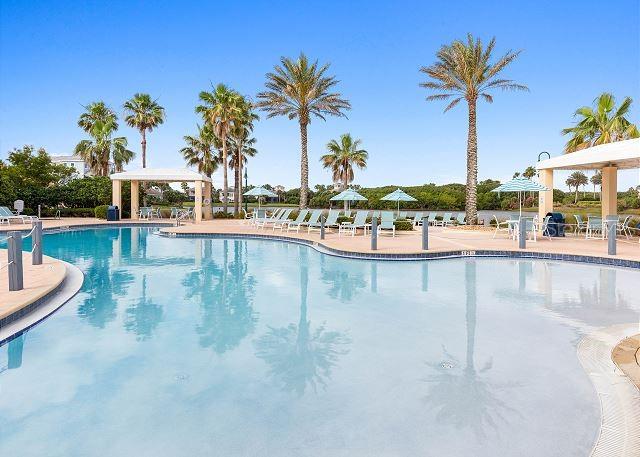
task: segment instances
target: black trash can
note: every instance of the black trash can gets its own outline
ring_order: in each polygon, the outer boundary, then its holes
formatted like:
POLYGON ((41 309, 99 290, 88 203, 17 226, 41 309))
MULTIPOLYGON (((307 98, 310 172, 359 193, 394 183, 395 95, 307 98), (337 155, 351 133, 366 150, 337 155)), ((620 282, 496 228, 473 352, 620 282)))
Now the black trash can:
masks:
POLYGON ((120 211, 118 207, 119 206, 109 206, 107 209, 107 221, 119 221, 120 219, 120 211))
POLYGON ((557 237, 564 237, 565 235, 564 231, 565 225, 565 219, 563 214, 558 212, 550 212, 545 216, 551 216, 547 225, 547 227, 544 232, 544 236, 557 237))

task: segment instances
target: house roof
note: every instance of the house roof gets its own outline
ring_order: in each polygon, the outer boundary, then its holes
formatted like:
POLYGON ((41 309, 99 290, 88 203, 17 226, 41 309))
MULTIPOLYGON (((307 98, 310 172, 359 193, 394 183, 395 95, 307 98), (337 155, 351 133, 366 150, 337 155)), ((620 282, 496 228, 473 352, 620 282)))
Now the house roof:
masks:
POLYGON ((111 180, 140 181, 153 181, 168 182, 197 181, 212 182, 211 178, 192 170, 181 168, 174 169, 166 168, 146 168, 142 169, 128 171, 110 174, 111 180))
POLYGON ((590 169, 600 169, 607 166, 614 166, 620 169, 629 169, 640 168, 640 139, 632 139, 623 141, 615 142, 592 147, 571 153, 569 153, 538 162, 536 166, 537 170, 550 169, 563 169, 567 170, 590 169))

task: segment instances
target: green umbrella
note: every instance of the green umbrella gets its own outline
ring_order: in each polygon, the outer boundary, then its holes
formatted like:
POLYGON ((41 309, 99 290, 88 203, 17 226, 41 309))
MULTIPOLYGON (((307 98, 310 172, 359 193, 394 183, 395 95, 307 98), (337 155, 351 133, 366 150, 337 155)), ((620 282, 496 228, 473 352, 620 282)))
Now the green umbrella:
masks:
POLYGON ((263 196, 272 197, 277 197, 277 194, 265 188, 260 186, 261 187, 256 187, 248 191, 243 194, 245 196, 256 196, 258 199, 259 209, 260 207, 260 197, 263 196))
POLYGON ((400 201, 417 201, 417 199, 409 195, 400 189, 398 188, 397 190, 381 198, 381 200, 388 201, 397 201, 397 210, 399 214, 399 209, 400 201))
POLYGON ((352 189, 347 189, 333 197, 329 199, 332 201, 345 201, 349 202, 354 201, 365 201, 368 199, 352 189))

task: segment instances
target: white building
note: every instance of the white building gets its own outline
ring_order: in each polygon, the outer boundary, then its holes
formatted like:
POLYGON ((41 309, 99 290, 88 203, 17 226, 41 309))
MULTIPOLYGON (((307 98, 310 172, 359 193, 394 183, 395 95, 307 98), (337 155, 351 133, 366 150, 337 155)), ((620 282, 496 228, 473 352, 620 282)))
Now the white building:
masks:
POLYGON ((66 156, 60 155, 62 156, 51 156, 52 162, 56 164, 63 164, 68 166, 74 168, 79 178, 91 175, 89 166, 86 163, 82 158, 76 155, 66 156))

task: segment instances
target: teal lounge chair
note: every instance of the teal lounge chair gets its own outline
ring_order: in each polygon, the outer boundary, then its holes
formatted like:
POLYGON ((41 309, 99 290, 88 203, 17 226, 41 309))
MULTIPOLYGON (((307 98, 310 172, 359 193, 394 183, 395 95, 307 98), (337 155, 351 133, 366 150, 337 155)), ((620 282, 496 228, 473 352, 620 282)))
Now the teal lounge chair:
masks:
POLYGON ((413 218, 412 222, 414 226, 417 226, 422 225, 423 212, 416 212, 413 217, 413 218))
POLYGON ((428 220, 430 225, 435 225, 436 222, 437 212, 430 212, 428 216, 428 220))
POLYGON ((289 221, 288 216, 293 212, 293 208, 289 208, 281 212, 280 213, 278 217, 266 220, 259 221, 256 225, 259 227, 265 227, 268 225, 285 222, 285 221, 289 221))
POLYGON ((296 226, 296 231, 299 231, 300 224, 305 220, 310 210, 302 209, 298 214, 297 218, 294 220, 292 220, 274 223, 274 228, 280 228, 282 232, 286 226, 288 231, 292 224, 296 226))
MULTIPOLYGON (((325 228, 338 227, 337 221, 340 211, 336 210, 329 210, 327 218, 324 224, 325 228)), ((308 232, 311 232, 311 230, 320 230, 321 226, 321 222, 317 222, 313 224, 308 224, 308 232)))
POLYGON ((353 222, 343 222, 339 227, 339 236, 344 232, 350 232, 351 236, 355 236, 357 228, 362 228, 365 235, 369 226, 366 221, 368 216, 369 211, 365 210, 361 211, 357 211, 353 222))
POLYGON ((399 212, 398 220, 399 219, 407 219, 407 214, 408 212, 406 211, 403 211, 399 212))
POLYGON ((378 227, 378 232, 382 234, 382 231, 386 231, 391 230, 392 232, 392 236, 395 237, 395 228, 394 221, 393 212, 389 211, 382 211, 381 216, 381 221, 378 227))
POLYGON ((444 213, 442 220, 438 221, 437 221, 433 224, 436 226, 440 226, 444 227, 450 224, 451 222, 451 217, 452 213, 450 212, 444 213))
POLYGON ((455 216, 454 221, 454 223, 457 225, 466 225, 465 218, 465 214, 463 213, 459 213, 455 216))
POLYGON ((317 223, 322 215, 323 210, 319 209, 317 209, 312 212, 310 217, 308 221, 297 224, 289 224, 289 228, 293 227, 298 224, 297 230, 295 231, 299 231, 299 226, 308 226, 308 225, 317 223))

